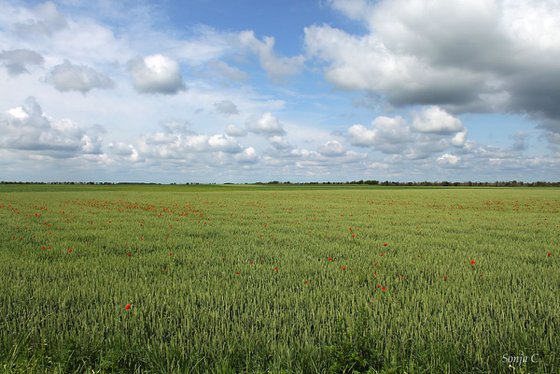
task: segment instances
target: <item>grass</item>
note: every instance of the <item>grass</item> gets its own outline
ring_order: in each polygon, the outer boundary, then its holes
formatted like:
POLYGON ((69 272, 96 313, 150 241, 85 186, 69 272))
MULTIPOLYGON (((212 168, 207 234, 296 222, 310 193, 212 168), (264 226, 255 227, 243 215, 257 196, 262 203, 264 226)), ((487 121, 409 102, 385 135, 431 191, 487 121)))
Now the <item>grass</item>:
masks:
POLYGON ((557 290, 560 282, 560 189, 401 188, 332 186, 326 187, 260 186, 55 186, 0 186, 0 362, 4 371, 101 372, 335 372, 478 373, 555 373, 560 371, 560 297, 557 290), (538 358, 507 367, 506 357, 538 358))

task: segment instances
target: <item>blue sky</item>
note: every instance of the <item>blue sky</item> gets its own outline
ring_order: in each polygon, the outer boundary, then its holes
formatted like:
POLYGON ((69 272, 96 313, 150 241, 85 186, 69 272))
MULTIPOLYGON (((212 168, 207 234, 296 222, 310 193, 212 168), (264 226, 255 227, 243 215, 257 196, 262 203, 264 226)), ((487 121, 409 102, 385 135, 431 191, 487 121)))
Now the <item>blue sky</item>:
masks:
POLYGON ((284 181, 338 181, 364 179, 408 181, 525 180, 560 180, 560 30, 560 5, 555 0, 433 0, 208 1, 93 1, 65 0, 49 2, 0 0, 0 180, 53 181, 225 182, 284 181))

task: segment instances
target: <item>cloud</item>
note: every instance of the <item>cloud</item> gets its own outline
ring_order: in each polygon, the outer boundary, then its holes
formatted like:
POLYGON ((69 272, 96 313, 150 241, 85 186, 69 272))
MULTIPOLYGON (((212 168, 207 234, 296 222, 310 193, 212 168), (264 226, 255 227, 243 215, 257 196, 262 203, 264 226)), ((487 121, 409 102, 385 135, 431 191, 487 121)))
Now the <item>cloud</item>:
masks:
POLYGON ((228 136, 237 137, 242 137, 246 135, 247 135, 247 130, 243 128, 231 124, 225 127, 227 128, 225 129, 226 133, 228 136))
POLYGON ((460 159, 460 157, 450 154, 446 153, 439 157, 438 156, 437 163, 441 166, 445 166, 443 167, 450 166, 455 166, 459 163, 460 159))
POLYGON ((256 53, 259 58, 260 63, 263 68, 272 79, 281 80, 289 76, 299 73, 303 68, 305 59, 302 55, 291 57, 279 57, 274 52, 275 39, 272 37, 265 37, 263 41, 256 38, 253 31, 244 31, 239 34, 239 39, 241 46, 247 48, 253 52, 256 53))
POLYGON ((250 121, 247 127, 249 131, 257 134, 272 135, 282 135, 286 133, 281 122, 269 112, 265 112, 260 118, 250 121))
POLYGON ((329 157, 334 157, 341 156, 347 153, 343 145, 337 141, 329 141, 323 145, 319 150, 319 153, 324 156, 329 157))
POLYGON ((309 54, 318 58, 326 63, 325 75, 328 80, 340 88, 351 90, 364 90, 381 94, 392 104, 397 106, 415 104, 456 104, 471 100, 474 90, 484 86, 481 74, 477 72, 463 72, 456 68, 441 68, 429 65, 423 60, 410 55, 398 55, 391 52, 376 35, 354 36, 328 26, 312 26, 305 28, 305 43, 309 54))
POLYGON ((131 144, 120 142, 114 143, 108 143, 108 153, 110 154, 110 158, 108 159, 108 163, 127 161, 132 162, 144 161, 140 156, 138 152, 135 147, 131 144))
POLYGON ((84 94, 95 88, 102 89, 106 89, 114 87, 114 82, 107 76, 87 66, 79 65, 73 65, 70 61, 65 61, 64 63, 53 67, 47 79, 58 90, 62 92, 71 91, 78 91, 84 94))
POLYGON ((24 22, 20 22, 16 23, 14 28, 16 33, 21 36, 31 38, 41 36, 49 36, 56 32, 64 29, 68 27, 68 23, 66 19, 58 10, 55 4, 51 2, 46 2, 39 5, 32 10, 28 15, 31 18, 24 22))
POLYGON ((9 50, 0 52, 0 59, 10 75, 17 75, 25 73, 30 73, 28 69, 30 65, 41 65, 45 62, 43 56, 36 52, 32 50, 26 49, 17 49, 13 50, 9 50))
POLYGON ((214 103, 214 106, 218 113, 228 116, 239 114, 239 111, 237 107, 232 101, 228 100, 224 100, 214 103))
POLYGON ((147 56, 143 58, 136 58, 129 63, 129 70, 131 74, 134 88, 141 93, 175 94, 186 89, 178 62, 168 57, 158 54, 147 56))
POLYGON ((412 127, 415 131, 426 133, 447 134, 456 133, 464 129, 461 121, 457 118, 447 113, 447 112, 436 106, 430 106, 425 108, 419 113, 415 115, 412 127))
POLYGON ((300 169, 314 170, 316 172, 331 172, 333 168, 337 170, 342 164, 351 165, 359 165, 369 156, 365 153, 359 153, 352 151, 348 151, 344 150, 342 145, 335 141, 331 141, 319 148, 319 151, 311 150, 304 148, 292 148, 288 153, 284 155, 283 159, 277 158, 275 163, 282 163, 286 166, 292 165, 300 169))
POLYGON ((200 66, 210 63, 212 68, 217 69, 223 73, 235 75, 239 73, 238 69, 232 67, 224 63, 218 61, 225 56, 235 54, 238 50, 238 38, 236 33, 227 32, 218 30, 206 25, 198 25, 190 28, 191 36, 187 38, 171 39, 168 34, 156 33, 150 36, 153 42, 163 50, 168 51, 179 60, 192 66, 200 66))
POLYGON ((35 154, 43 155, 55 158, 70 158, 88 154, 101 154, 102 139, 99 134, 99 129, 92 128, 86 129, 78 125, 69 119, 53 120, 46 116, 39 105, 33 97, 29 97, 21 107, 12 108, 5 113, 0 115, 0 148, 18 151, 29 151, 35 154))
POLYGON ((228 135, 220 134, 209 135, 205 134, 198 134, 188 129, 188 123, 177 121, 168 121, 161 124, 165 131, 152 133, 139 140, 139 153, 144 157, 148 159, 186 160, 197 154, 221 152, 227 154, 237 154, 245 150, 237 141, 236 139, 228 135))
POLYGON ((527 114, 539 122, 542 128, 560 133, 560 66, 557 62, 560 58, 560 3, 555 0, 484 1, 480 0, 467 2, 456 0, 437 2, 426 0, 334 1, 329 2, 333 8, 364 25, 367 31, 362 34, 354 34, 326 25, 305 27, 305 44, 307 52, 323 68, 326 79, 340 88, 374 93, 396 107, 415 105, 435 105, 453 113, 498 111, 527 114))
POLYGON ((369 129, 360 124, 353 125, 348 130, 353 145, 365 147, 373 146, 377 146, 381 148, 392 147, 399 144, 409 142, 411 137, 410 127, 403 118, 399 116, 393 118, 389 117, 381 116, 375 119, 372 123, 372 128, 369 129))
POLYGON ((277 150, 282 150, 291 149, 292 147, 289 143, 284 136, 277 135, 273 135, 268 138, 269 143, 277 150))
POLYGON ((258 161, 258 157, 256 152, 254 148, 253 147, 250 147, 246 148, 240 153, 235 156, 235 160, 239 163, 244 164, 253 164, 257 162, 258 161))
POLYGON ((227 153, 238 153, 243 149, 235 139, 225 135, 218 134, 216 135, 210 136, 208 140, 208 144, 211 150, 216 151, 221 151, 227 153))
POLYGON ((439 152, 451 147, 461 148, 465 146, 468 131, 458 119, 437 107, 426 107, 416 114, 412 123, 407 122, 404 118, 399 116, 393 117, 379 116, 374 119, 370 128, 360 124, 351 125, 348 130, 351 144, 360 147, 371 147, 386 154, 399 155, 408 159, 420 159, 429 157, 433 153, 439 152))
POLYGON ((353 19, 362 20, 367 20, 373 11, 374 9, 373 4, 365 0, 329 0, 327 3, 333 8, 339 11, 348 17, 353 19))
POLYGON ((466 142, 468 131, 466 128, 465 129, 461 131, 456 133, 451 140, 451 143, 453 146, 460 147, 464 146, 466 142))

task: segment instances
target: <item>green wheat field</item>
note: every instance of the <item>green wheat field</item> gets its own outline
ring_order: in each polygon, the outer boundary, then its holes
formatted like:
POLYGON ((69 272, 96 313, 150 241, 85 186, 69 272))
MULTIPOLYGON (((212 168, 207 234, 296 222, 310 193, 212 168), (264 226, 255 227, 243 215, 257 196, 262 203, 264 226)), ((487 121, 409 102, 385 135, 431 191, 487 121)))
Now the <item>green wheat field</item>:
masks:
POLYGON ((402 188, 359 186, 155 186, 1 185, 0 192, 0 370, 4 372, 107 372, 138 373, 205 372, 340 373, 344 372, 401 373, 560 373, 560 188, 402 188))

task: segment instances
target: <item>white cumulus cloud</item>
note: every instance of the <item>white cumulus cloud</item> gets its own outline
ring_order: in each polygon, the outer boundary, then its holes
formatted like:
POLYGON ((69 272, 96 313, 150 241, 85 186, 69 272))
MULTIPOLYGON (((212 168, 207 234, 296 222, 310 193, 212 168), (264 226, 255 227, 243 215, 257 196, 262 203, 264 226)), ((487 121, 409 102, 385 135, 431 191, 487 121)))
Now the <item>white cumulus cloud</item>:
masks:
POLYGON ((147 56, 143 58, 136 58, 129 63, 129 70, 131 74, 134 88, 139 92, 146 93, 175 94, 186 89, 182 76, 179 63, 173 59, 159 54, 147 56))
POLYGON ((323 145, 323 146, 319 148, 319 153, 324 156, 328 157, 332 157, 341 156, 345 154, 346 154, 346 150, 342 144, 340 142, 336 141, 328 141, 328 142, 323 145))
POLYGON ((438 158, 437 161, 441 166, 456 166, 460 161, 460 157, 451 154, 445 153, 438 158))
POLYGON ((456 133, 463 130, 463 125, 459 119, 451 115, 437 106, 430 106, 425 108, 419 113, 415 115, 412 127, 415 131, 427 133, 446 134, 456 133))
POLYGON ((252 147, 247 147, 240 153, 235 156, 236 161, 243 164, 252 164, 257 162, 258 161, 258 157, 256 152, 254 148, 252 147))
POLYGON ((409 142, 411 135, 410 127, 402 117, 398 116, 393 118, 384 116, 381 116, 374 119, 372 123, 372 128, 369 129, 362 125, 358 124, 351 126, 348 131, 353 145, 368 147, 366 146, 392 147, 397 144, 409 142))
POLYGON ((274 116, 270 112, 266 112, 260 117, 249 122, 247 128, 252 132, 257 134, 274 135, 282 135, 286 133, 281 122, 274 116))
POLYGON ((408 159, 420 159, 429 157, 433 153, 440 152, 452 146, 462 148, 467 144, 467 130, 458 119, 436 107, 427 107, 420 111, 411 123, 399 116, 393 117, 379 116, 372 121, 371 127, 367 127, 361 124, 352 125, 347 131, 352 145, 363 147, 371 147, 386 154, 399 155, 408 159))
POLYGON ((41 155, 56 158, 70 158, 88 154, 101 154, 102 141, 98 129, 86 129, 68 119, 53 120, 47 116, 34 98, 30 96, 21 107, 13 108, 0 115, 0 148, 18 151, 27 151, 32 152, 36 155, 41 155))

